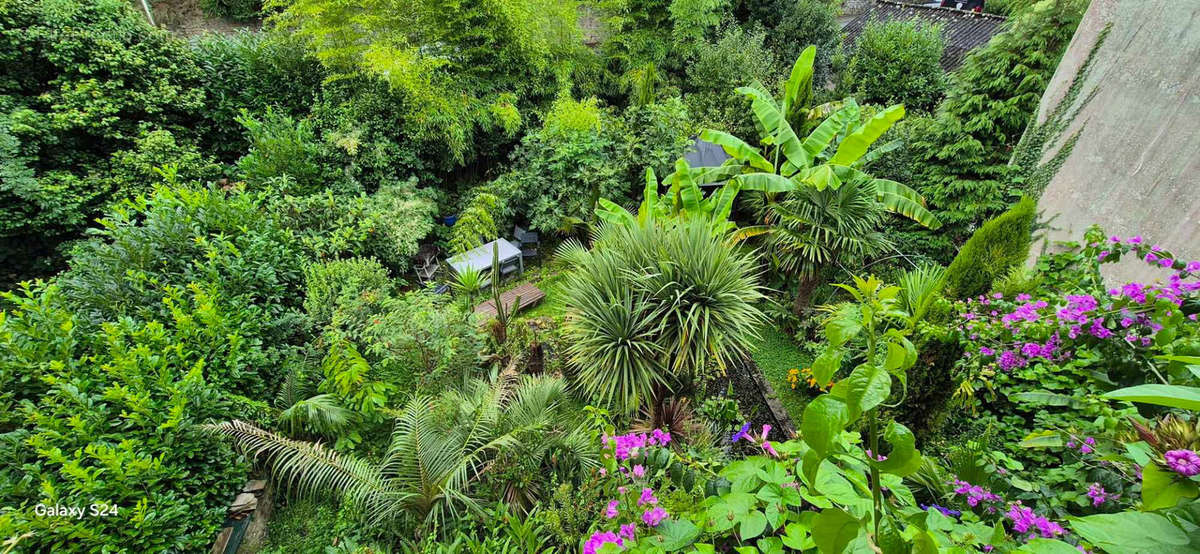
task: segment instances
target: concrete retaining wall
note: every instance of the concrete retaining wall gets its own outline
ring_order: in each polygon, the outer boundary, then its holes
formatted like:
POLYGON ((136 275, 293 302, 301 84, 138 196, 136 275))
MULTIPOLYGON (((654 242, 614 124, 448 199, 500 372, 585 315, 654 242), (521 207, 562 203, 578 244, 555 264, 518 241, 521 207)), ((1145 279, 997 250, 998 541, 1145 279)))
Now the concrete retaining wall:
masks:
MULTIPOLYGON (((1043 162, 1049 161, 1070 137, 1078 132, 1077 142, 1041 196, 1039 206, 1048 216, 1059 214, 1049 238, 1056 240, 1078 240, 1089 224, 1100 223, 1107 231, 1125 236, 1139 234, 1189 260, 1200 259, 1200 125, 1200 0, 1093 0, 1041 102, 1037 121, 1043 124, 1062 101, 1105 26, 1112 25, 1067 113, 1079 110, 1060 137, 1043 148, 1043 162)), ((1114 280, 1157 279, 1165 274, 1144 264, 1123 261, 1105 273, 1114 280)))

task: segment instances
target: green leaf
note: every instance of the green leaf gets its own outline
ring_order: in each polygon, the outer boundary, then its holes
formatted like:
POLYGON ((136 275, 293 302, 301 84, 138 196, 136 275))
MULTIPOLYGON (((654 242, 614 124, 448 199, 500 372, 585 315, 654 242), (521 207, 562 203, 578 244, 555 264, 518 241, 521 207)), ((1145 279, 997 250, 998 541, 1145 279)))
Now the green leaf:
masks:
POLYGON ((890 372, 897 369, 901 369, 907 358, 907 351, 903 345, 898 342, 890 341, 887 344, 887 352, 884 363, 884 369, 890 372))
POLYGON ((754 510, 739 518, 739 535, 743 541, 751 539, 760 535, 765 531, 767 524, 767 519, 763 512, 758 510, 754 510))
POLYGON ((847 136, 839 143, 838 148, 834 155, 828 162, 832 165, 838 165, 849 166, 866 154, 869 147, 896 122, 904 117, 905 111, 903 105, 894 105, 880 112, 847 136))
POLYGON ((768 193, 781 193, 793 191, 799 188, 796 182, 792 180, 773 173, 750 173, 738 175, 733 179, 738 185, 741 190, 754 191, 768 193))
POLYGON ((758 540, 756 544, 758 551, 762 554, 783 554, 784 552, 783 545, 781 539, 777 537, 766 537, 758 540))
POLYGON ((1020 553, 1037 554, 1079 554, 1080 551, 1070 544, 1062 541, 1042 538, 1038 538, 1029 541, 1016 552, 1020 553))
POLYGON ((821 511, 815 519, 811 531, 812 537, 820 552, 830 554, 840 554, 850 542, 858 536, 860 529, 860 522, 849 514, 837 508, 829 508, 821 511))
POLYGON ((804 49, 794 64, 789 78, 784 87, 783 104, 786 118, 790 121, 796 121, 795 115, 803 111, 807 111, 808 107, 812 100, 813 94, 812 87, 813 67, 816 54, 816 47, 811 45, 804 49))
POLYGON ((843 402, 829 395, 823 395, 808 404, 804 411, 800 427, 803 438, 819 456, 827 456, 832 449, 835 441, 849 421, 847 407, 843 402))
POLYGON ((875 191, 876 198, 885 210, 905 217, 933 230, 939 229, 942 224, 933 213, 926 208, 924 198, 910 188, 898 182, 882 179, 872 179, 870 182, 875 191))
POLYGON ((1121 389, 1104 394, 1104 398, 1129 401, 1178 408, 1195 411, 1200 411, 1200 388, 1175 385, 1151 384, 1145 384, 1121 389))
POLYGON ((1196 483, 1188 480, 1177 479, 1174 473, 1161 468, 1157 463, 1150 463, 1143 468, 1142 498, 1143 504, 1142 509, 1148 511, 1174 507, 1178 504, 1179 500, 1196 498, 1200 493, 1200 489, 1196 483))
POLYGON ((727 133, 710 129, 704 129, 700 135, 701 139, 721 146, 728 155, 763 172, 774 173, 775 169, 772 163, 765 159, 758 150, 736 137, 727 133))
POLYGON ((762 459, 744 459, 729 463, 719 474, 729 480, 733 491, 744 493, 757 490, 762 482, 760 476, 762 465, 762 459))
POLYGON ((824 460, 818 470, 814 485, 814 489, 833 501, 846 506, 858 504, 862 498, 851 483, 841 474, 841 470, 834 464, 828 460, 824 460))
POLYGON ((885 401, 890 394, 891 388, 891 378, 888 372, 876 366, 864 364, 854 369, 848 377, 843 381, 846 385, 846 403, 849 408, 849 420, 856 420, 861 413, 869 411, 885 401))
POLYGON ((1144 554, 1150 552, 1169 552, 1173 554, 1195 553, 1200 551, 1191 545, 1189 535, 1165 517, 1154 513, 1129 511, 1112 514, 1099 514, 1070 520, 1073 531, 1100 549, 1109 554, 1144 554))
POLYGON ((699 528, 689 520, 680 518, 671 518, 660 523, 656 530, 662 541, 659 546, 667 551, 673 551, 681 549, 691 545, 700 534, 699 528))
POLYGON ((840 350, 833 347, 828 347, 812 362, 811 367, 812 376, 818 384, 823 385, 830 382, 837 371, 840 367, 842 354, 840 350))
POLYGON ((916 472, 922 464, 922 457, 920 453, 915 447, 915 435, 905 426, 895 421, 891 421, 884 432, 883 439, 889 443, 892 448, 886 460, 874 463, 881 471, 903 477, 916 472))
POLYGON ((1027 435, 1019 444, 1022 448, 1059 448, 1064 444, 1061 435, 1055 431, 1047 430, 1045 431, 1033 432, 1027 435))
POLYGON ((812 548, 807 544, 809 535, 808 527, 800 523, 788 523, 785 527, 785 534, 783 537, 783 544, 786 546, 795 550, 802 550, 807 547, 812 548))
POLYGON ((843 345, 848 341, 858 335, 862 329, 862 323, 860 314, 851 309, 846 309, 837 311, 827 322, 824 327, 825 334, 832 346, 839 347, 843 345))

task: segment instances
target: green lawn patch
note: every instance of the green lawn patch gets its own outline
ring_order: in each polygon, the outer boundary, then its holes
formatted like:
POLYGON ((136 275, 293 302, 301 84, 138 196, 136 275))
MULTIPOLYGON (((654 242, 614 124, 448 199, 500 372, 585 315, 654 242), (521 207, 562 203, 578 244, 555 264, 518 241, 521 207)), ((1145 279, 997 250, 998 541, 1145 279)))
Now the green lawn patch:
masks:
POLYGON ((774 390, 781 403, 788 412, 794 424, 799 424, 801 414, 811 398, 803 382, 797 390, 792 390, 787 380, 788 370, 806 368, 810 361, 808 357, 799 347, 792 338, 772 325, 769 324, 760 329, 761 339, 751 353, 752 358, 774 390))

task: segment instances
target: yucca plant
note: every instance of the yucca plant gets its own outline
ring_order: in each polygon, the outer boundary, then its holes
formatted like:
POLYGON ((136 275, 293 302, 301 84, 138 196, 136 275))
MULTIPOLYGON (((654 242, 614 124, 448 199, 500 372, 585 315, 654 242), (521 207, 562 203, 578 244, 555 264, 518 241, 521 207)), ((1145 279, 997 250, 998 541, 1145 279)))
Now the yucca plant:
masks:
POLYGON ((567 314, 568 353, 575 369, 576 384, 591 400, 628 414, 682 380, 692 379, 710 363, 720 368, 748 351, 765 317, 756 305, 763 296, 757 284, 757 267, 750 255, 729 245, 703 220, 673 220, 606 226, 586 256, 578 256, 577 267, 566 277, 563 288, 567 314))
POLYGON ((482 290, 483 284, 483 272, 476 268, 470 267, 466 267, 456 271, 451 286, 455 293, 463 296, 468 306, 473 305, 473 301, 477 294, 482 290))
POLYGON ((396 414, 391 443, 378 462, 337 453, 318 443, 292 440, 242 421, 230 421, 208 427, 233 438, 238 448, 270 469, 271 476, 291 493, 299 496, 334 495, 354 504, 370 525, 391 525, 406 518, 416 523, 418 536, 467 510, 480 509, 470 485, 489 469, 489 461, 500 452, 519 452, 540 461, 553 451, 557 460, 571 460, 584 468, 595 467, 598 454, 587 433, 565 406, 565 385, 560 378, 503 376, 493 383, 473 380, 461 390, 451 390, 436 398, 414 397, 396 414))

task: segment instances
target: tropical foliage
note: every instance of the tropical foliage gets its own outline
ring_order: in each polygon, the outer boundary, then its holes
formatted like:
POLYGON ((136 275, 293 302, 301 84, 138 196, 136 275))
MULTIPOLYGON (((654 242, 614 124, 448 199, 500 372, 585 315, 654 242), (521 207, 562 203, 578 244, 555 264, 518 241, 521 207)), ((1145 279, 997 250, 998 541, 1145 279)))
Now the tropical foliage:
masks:
POLYGON ((1086 3, 1081 0, 988 2, 1010 20, 954 73, 942 74, 940 30, 903 22, 872 25, 850 50, 838 32, 838 2, 824 0, 397 1, 205 0, 207 15, 251 23, 238 31, 215 19, 181 21, 175 3, 105 0, 0 0, 0 282, 0 487, 0 552, 193 552, 213 549, 247 480, 268 478, 274 491, 257 505, 273 511, 265 533, 247 533, 241 548, 266 552, 468 552, 1011 553, 1195 551, 1200 497, 1200 263, 1140 236, 1106 236, 1100 229, 1031 258, 1044 222, 1027 181, 1029 152, 1014 153, 1086 3), (492 257, 465 268, 455 256, 493 242, 492 257), (215 28, 188 39, 150 23, 173 29, 215 28), (1127 270, 1149 277, 1121 284, 1127 270))

